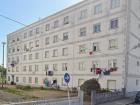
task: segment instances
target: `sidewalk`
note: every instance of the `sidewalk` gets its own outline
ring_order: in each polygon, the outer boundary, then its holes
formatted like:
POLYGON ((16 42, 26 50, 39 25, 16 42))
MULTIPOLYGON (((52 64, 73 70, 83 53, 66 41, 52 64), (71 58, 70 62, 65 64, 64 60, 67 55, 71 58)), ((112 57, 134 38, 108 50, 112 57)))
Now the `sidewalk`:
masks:
MULTIPOLYGON (((99 105, 128 105, 133 102, 133 99, 126 98, 126 99, 119 100, 107 103, 101 104, 99 105)), ((133 105, 132 103, 131 105, 133 105)))

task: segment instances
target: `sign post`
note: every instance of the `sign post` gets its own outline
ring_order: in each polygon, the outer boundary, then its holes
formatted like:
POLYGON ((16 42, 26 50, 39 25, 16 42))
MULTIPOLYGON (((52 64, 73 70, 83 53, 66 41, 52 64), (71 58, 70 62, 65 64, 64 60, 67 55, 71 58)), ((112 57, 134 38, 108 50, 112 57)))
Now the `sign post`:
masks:
POLYGON ((67 73, 64 74, 64 79, 67 84, 67 89, 68 97, 69 105, 71 105, 70 101, 70 97, 69 86, 68 85, 70 81, 70 75, 67 73))

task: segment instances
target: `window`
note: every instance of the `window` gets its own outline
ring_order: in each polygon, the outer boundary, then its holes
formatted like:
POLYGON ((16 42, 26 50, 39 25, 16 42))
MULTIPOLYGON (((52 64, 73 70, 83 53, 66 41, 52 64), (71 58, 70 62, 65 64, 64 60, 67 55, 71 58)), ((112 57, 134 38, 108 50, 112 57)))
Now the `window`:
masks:
POLYGON ((8 81, 10 81, 10 76, 8 76, 8 81))
POLYGON ((45 71, 47 72, 49 69, 49 65, 47 64, 45 64, 45 71))
POLYGON ((19 77, 16 77, 16 82, 19 82, 19 77))
POLYGON ((46 31, 49 31, 50 29, 50 24, 46 24, 46 31))
POLYGON ((108 61, 109 67, 110 68, 116 68, 117 66, 117 59, 112 59, 108 61))
POLYGON ((35 59, 39 59, 39 53, 35 53, 35 59))
POLYGON ((17 46, 17 52, 21 51, 20 50, 19 46, 17 46))
POLYGON ((35 46, 38 47, 39 47, 39 40, 36 40, 35 42, 35 46))
POLYGON ((8 63, 10 63, 10 58, 8 56, 8 63))
POLYGON ((13 38, 12 42, 14 43, 15 41, 13 38))
POLYGON ((15 48, 13 48, 12 50, 13 54, 15 52, 15 48))
POLYGON ((8 49, 8 53, 11 53, 11 49, 9 47, 8 49))
POLYGON ((36 34, 39 34, 40 30, 39 29, 41 28, 36 28, 35 31, 36 34))
POLYGON ((32 54, 29 54, 29 60, 32 60, 32 54))
POLYGON ((23 66, 23 71, 26 72, 26 66, 23 66))
POLYGON ((58 28, 59 26, 59 21, 57 19, 54 23, 54 28, 58 28))
POLYGON ((28 49, 26 44, 24 44, 24 51, 28 51, 30 49, 28 49))
POLYGON ((138 24, 138 28, 140 28, 140 24, 138 24))
POLYGON ((35 77, 35 84, 38 84, 38 77, 35 77))
POLYGON ((35 65, 35 72, 39 71, 39 65, 35 65))
POLYGON ((63 56, 67 56, 68 54, 68 48, 63 48, 63 53, 62 54, 63 56))
POLYGON ((58 50, 56 49, 54 50, 53 51, 53 57, 57 57, 58 55, 58 50))
POLYGON ((137 62, 137 66, 140 66, 140 62, 138 60, 137 62))
POLYGON ((86 36, 86 27, 82 27, 84 28, 80 28, 80 36, 86 36))
POLYGON ((112 90, 116 90, 116 85, 117 87, 116 80, 107 80, 107 89, 112 90))
POLYGON ((51 38, 48 37, 46 38, 45 39, 45 45, 48 45, 49 43, 49 39, 51 38))
POLYGON ((10 67, 8 67, 7 70, 7 72, 10 72, 10 67))
POLYGON ((95 6, 94 10, 94 14, 97 14, 102 13, 102 4, 99 4, 95 6))
POLYGON ((63 63, 62 66, 62 71, 67 71, 68 67, 68 64, 67 63, 63 63))
POLYGON ((45 51, 45 58, 48 58, 49 56, 49 51, 45 51))
POLYGON ((29 45, 30 51, 33 47, 33 42, 29 42, 29 45))
POLYGON ((64 25, 69 24, 69 16, 65 16, 67 17, 64 17, 64 25))
POLYGON ((94 52, 99 51, 99 43, 93 43, 93 50, 94 52))
POLYGON ((26 77, 23 77, 23 83, 26 83, 26 77))
POLYGON ((64 33, 63 34, 63 41, 68 40, 68 34, 70 33, 66 32, 64 33))
POLYGON ((14 61, 14 57, 12 57, 12 63, 14 63, 15 59, 14 61))
POLYGON ((59 42, 58 41, 58 35, 55 35, 53 38, 53 43, 59 42))
POLYGON ((95 24, 93 28, 94 28, 94 33, 98 33, 101 32, 101 27, 100 23, 96 24, 95 24))
POLYGON ((53 64, 53 71, 57 71, 58 69, 58 65, 57 64, 53 64))
POLYGON ((11 49, 9 47, 8 49, 8 53, 10 54, 11 53, 11 49))
POLYGON ((31 30, 30 29, 29 34, 30 37, 33 36, 33 31, 31 30))
POLYGON ((118 40, 116 39, 112 39, 110 40, 109 41, 109 49, 117 49, 118 47, 118 40))
POLYGON ((28 38, 27 37, 27 32, 25 32, 23 36, 24 36, 24 39, 28 38))
POLYGON ((115 29, 118 28, 118 18, 114 19, 113 18, 110 22, 110 27, 111 29, 115 29))
POLYGON ((92 68, 97 69, 95 68, 100 68, 100 62, 98 61, 92 61, 92 68))
POLYGON ((20 41, 18 37, 17 40, 18 41, 20 41))
POLYGON ((19 56, 17 56, 16 59, 16 63, 19 63, 19 56))
POLYGON ((32 77, 29 77, 29 83, 32 83, 32 77))
POLYGON ((17 66, 16 68, 16 72, 19 72, 19 67, 17 66))
POLYGON ((116 8, 120 6, 120 0, 111 0, 111 9, 112 9, 116 8))
POLYGON ((27 59, 27 55, 24 55, 24 61, 28 60, 27 59))
POLYGON ((79 62, 79 69, 80 71, 84 71, 85 69, 85 62, 81 61, 83 62, 79 62))
POLYGON ((29 65, 29 72, 33 71, 32 70, 32 65, 29 65))
POLYGON ((85 54, 86 52, 86 45, 84 44, 82 45, 80 45, 79 48, 79 53, 81 54, 85 54))
POLYGON ((83 19, 87 17, 87 9, 80 11, 80 19, 83 19))
POLYGON ((139 80, 137 78, 136 82, 136 86, 140 85, 139 84, 139 80))

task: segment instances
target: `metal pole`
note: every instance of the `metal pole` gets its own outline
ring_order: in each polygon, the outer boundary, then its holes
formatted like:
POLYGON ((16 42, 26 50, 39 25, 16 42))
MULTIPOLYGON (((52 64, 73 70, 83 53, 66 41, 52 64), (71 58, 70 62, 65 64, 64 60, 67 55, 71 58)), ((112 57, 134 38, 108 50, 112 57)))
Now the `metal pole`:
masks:
MULTIPOLYGON (((3 46, 3 58, 2 65, 4 69, 4 48, 6 43, 4 42, 2 42, 3 46)), ((4 86, 3 81, 3 69, 1 73, 2 79, 2 87, 3 89, 3 84, 4 86)))
POLYGON ((68 98, 69 105, 71 105, 70 100, 70 95, 68 83, 67 82, 67 86, 68 98))

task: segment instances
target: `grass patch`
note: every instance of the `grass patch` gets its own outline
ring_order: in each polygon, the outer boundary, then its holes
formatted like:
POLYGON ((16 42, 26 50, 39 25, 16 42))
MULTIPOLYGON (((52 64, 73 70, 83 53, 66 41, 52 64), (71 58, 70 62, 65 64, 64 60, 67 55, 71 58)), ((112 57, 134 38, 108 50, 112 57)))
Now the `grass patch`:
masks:
POLYGON ((16 89, 27 91, 41 90, 52 91, 62 91, 64 90, 60 90, 59 88, 48 88, 40 87, 36 87, 26 86, 16 85, 16 89))
POLYGON ((25 100, 28 99, 38 99, 38 97, 25 95, 23 90, 14 88, 0 88, 1 91, 2 89, 2 91, 10 93, 21 96, 23 100, 24 98, 25 100))
POLYGON ((16 88, 17 89, 28 91, 30 91, 32 89, 31 86, 25 86, 17 85, 16 88))
POLYGON ((12 93, 18 95, 23 95, 21 94, 22 92, 21 91, 13 88, 0 88, 2 90, 5 92, 12 93))

